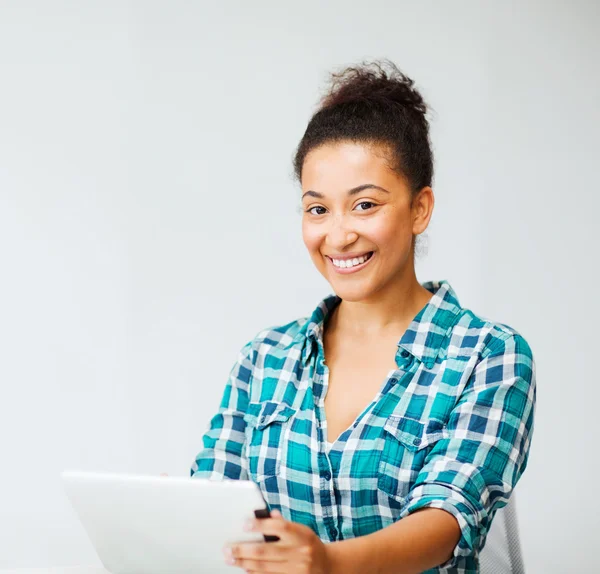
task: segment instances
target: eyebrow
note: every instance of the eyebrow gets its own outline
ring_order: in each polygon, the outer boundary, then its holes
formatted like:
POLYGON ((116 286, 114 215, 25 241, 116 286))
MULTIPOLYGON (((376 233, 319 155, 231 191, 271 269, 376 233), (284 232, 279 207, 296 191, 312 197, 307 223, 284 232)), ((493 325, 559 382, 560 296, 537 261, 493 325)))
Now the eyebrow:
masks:
MULTIPOLYGON (((365 184, 349 189, 346 195, 351 196, 356 194, 366 189, 376 189, 382 191, 386 193, 391 193, 386 189, 382 187, 373 184, 365 184)), ((309 190, 303 194, 302 198, 303 200, 305 196, 309 196, 321 199, 325 197, 322 193, 311 190, 309 190)))

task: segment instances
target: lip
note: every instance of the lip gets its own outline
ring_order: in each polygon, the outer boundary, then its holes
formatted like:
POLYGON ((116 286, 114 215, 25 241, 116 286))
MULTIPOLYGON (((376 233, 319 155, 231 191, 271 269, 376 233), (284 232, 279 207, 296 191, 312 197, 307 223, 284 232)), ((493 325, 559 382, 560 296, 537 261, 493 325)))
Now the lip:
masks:
POLYGON ((343 260, 347 260, 356 258, 365 255, 369 253, 372 253, 372 251, 367 251, 365 252, 360 252, 348 253, 340 256, 326 255, 325 256, 330 258, 332 259, 343 260))
MULTIPOLYGON (((376 252, 366 252, 367 253, 372 253, 368 260, 361 264, 350 268, 341 268, 334 266, 331 256, 326 256, 328 263, 333 269, 336 273, 341 274, 348 274, 355 273, 360 271, 369 264, 374 257, 376 252)), ((366 253, 364 252, 356 255, 358 256, 363 255, 366 253)), ((350 259, 350 256, 346 256, 345 259, 350 259)))

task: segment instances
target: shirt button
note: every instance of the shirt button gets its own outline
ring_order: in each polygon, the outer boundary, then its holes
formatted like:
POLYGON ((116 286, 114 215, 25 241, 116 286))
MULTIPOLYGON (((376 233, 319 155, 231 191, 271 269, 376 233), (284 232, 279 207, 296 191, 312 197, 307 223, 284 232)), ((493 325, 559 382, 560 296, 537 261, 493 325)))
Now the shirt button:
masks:
POLYGON ((406 350, 404 350, 401 352, 401 356, 405 358, 409 356, 410 353, 406 350))
POLYGON ((421 439, 419 438, 414 438, 413 443, 413 445, 418 446, 420 445, 421 441, 421 439))
POLYGON ((265 422, 266 418, 267 417, 263 415, 263 416, 260 417, 260 422, 265 422))
POLYGON ((331 473, 328 471, 327 471, 323 474, 323 478, 328 481, 331 479, 331 473))

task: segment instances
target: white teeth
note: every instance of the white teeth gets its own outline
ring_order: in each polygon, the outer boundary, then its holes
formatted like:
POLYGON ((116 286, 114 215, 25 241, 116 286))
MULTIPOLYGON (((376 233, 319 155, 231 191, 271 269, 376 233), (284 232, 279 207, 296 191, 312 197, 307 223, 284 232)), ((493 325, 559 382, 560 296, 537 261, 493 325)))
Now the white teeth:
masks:
POLYGON ((332 259, 333 263, 336 267, 343 268, 350 268, 363 263, 369 258, 368 254, 360 257, 347 260, 342 260, 332 259))

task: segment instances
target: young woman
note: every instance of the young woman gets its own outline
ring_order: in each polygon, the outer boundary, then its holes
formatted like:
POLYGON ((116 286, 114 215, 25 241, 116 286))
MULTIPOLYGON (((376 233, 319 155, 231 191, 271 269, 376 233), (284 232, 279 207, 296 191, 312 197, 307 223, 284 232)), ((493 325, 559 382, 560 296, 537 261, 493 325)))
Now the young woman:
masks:
POLYGON ((432 186, 433 165, 425 103, 411 81, 389 61, 349 68, 333 77, 332 88, 311 120, 295 154, 295 172, 302 188, 304 242, 314 263, 335 292, 320 303, 311 316, 264 330, 244 346, 231 372, 218 413, 212 419, 190 473, 195 477, 249 479, 258 484, 272 512, 272 518, 253 521, 253 530, 280 538, 277 542, 235 545, 225 550, 228 561, 251 573, 355 573, 478 572, 478 557, 496 510, 505 505, 527 462, 533 424, 535 396, 535 369, 531 348, 518 332, 505 324, 489 321, 462 307, 452 287, 446 280, 417 282, 414 265, 415 241, 429 224, 434 204, 432 186))

